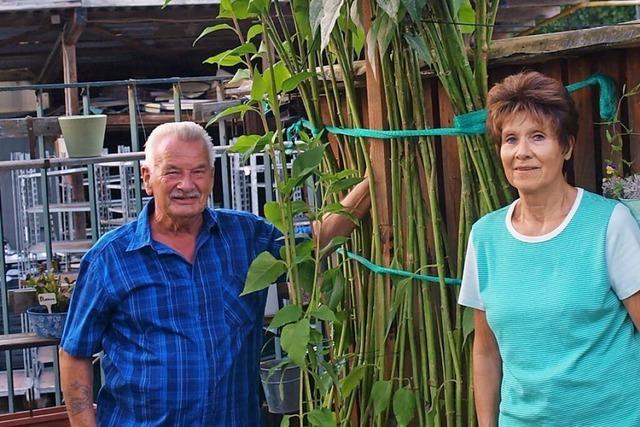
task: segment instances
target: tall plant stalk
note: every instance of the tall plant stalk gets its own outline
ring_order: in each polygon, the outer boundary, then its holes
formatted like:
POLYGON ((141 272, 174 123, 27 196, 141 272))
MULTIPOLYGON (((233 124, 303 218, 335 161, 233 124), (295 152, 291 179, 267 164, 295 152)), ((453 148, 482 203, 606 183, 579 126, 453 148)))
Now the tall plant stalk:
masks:
MULTIPOLYGON (((380 228, 389 226, 392 232, 391 268, 435 276, 436 283, 392 279, 392 288, 385 288, 384 278, 339 254, 327 259, 324 267, 319 247, 315 249, 311 288, 302 284, 306 274, 304 248, 294 238, 292 218, 298 208, 289 198, 297 183, 295 173, 276 171, 276 186, 280 192, 275 221, 281 226, 286 238, 283 261, 270 260, 270 266, 287 269, 293 303, 301 305, 299 314, 283 324, 287 333, 302 337, 305 345, 286 348, 303 370, 299 417, 304 425, 405 425, 461 427, 475 425, 471 371, 471 337, 463 310, 456 305, 457 288, 447 285, 445 278, 460 277, 467 240, 472 224, 480 216, 511 200, 510 189, 502 173, 495 150, 485 136, 462 136, 457 139, 460 174, 460 209, 453 215, 443 213, 444 185, 442 181, 440 137, 398 138, 390 140, 389 165, 372 165, 369 154, 369 142, 362 137, 338 136, 307 130, 300 134, 310 154, 324 146, 324 159, 309 176, 315 176, 324 207, 338 201, 342 192, 331 189, 348 177, 339 175, 344 168, 370 177, 371 219, 362 222, 344 248, 382 265, 384 261, 380 228), (390 190, 391 224, 380 224, 376 186, 385 184, 390 190), (371 172, 378 167, 389 167, 390 183, 376 183, 371 172), (324 339, 303 328, 315 322, 326 322, 324 339), (457 231, 454 249, 448 236, 457 231), (301 306, 305 294, 310 300, 307 308, 301 306), (340 300, 330 301, 327 291, 340 300)), ((392 129, 434 128, 424 94, 435 83, 424 78, 424 68, 433 69, 457 116, 483 108, 487 89, 487 57, 499 0, 478 0, 473 3, 455 0, 430 0, 418 8, 420 3, 374 1, 370 8, 375 18, 367 35, 360 27, 359 9, 363 0, 307 0, 249 2, 222 0, 221 17, 233 15, 234 31, 240 36, 241 46, 211 61, 224 65, 241 56, 253 83, 251 108, 260 114, 267 138, 254 137, 246 152, 265 149, 274 165, 288 163, 279 106, 287 81, 292 81, 313 129, 322 129, 322 125, 361 128, 364 122, 354 63, 366 51, 378 57, 378 78, 382 80, 387 126, 392 129), (238 21, 244 18, 259 19, 264 49, 258 50, 241 31, 238 21), (268 103, 276 125, 270 130, 263 101, 268 103), (259 72, 251 54, 264 58, 268 66, 259 72)), ((320 220, 325 207, 310 215, 320 220)))

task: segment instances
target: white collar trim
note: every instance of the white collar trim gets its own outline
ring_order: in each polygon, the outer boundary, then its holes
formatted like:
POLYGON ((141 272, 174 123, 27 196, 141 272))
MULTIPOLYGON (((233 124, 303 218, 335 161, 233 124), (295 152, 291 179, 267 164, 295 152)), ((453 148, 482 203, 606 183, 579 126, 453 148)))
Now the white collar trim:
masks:
POLYGON ((577 194, 571 209, 570 211, 560 225, 548 233, 538 236, 530 236, 519 233, 513 226, 512 222, 512 218, 515 207, 520 200, 520 199, 515 200, 509 207, 505 219, 507 229, 513 237, 521 241, 531 243, 535 243, 547 241, 555 237, 563 231, 569 223, 575 214, 581 202, 583 194, 583 188, 577 188, 577 194))

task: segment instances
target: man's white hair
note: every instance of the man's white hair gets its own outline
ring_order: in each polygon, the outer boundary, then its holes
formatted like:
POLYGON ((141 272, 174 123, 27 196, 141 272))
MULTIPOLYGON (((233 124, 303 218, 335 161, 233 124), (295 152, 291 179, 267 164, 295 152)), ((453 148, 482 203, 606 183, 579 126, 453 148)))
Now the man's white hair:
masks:
POLYGON ((215 162, 215 156, 213 144, 210 136, 203 127, 193 122, 187 121, 182 122, 173 122, 165 123, 156 127, 149 136, 145 144, 145 156, 144 165, 151 169, 155 167, 155 159, 154 159, 156 148, 155 146, 167 136, 174 136, 183 141, 196 142, 200 142, 204 143, 207 149, 210 164, 213 169, 215 162))

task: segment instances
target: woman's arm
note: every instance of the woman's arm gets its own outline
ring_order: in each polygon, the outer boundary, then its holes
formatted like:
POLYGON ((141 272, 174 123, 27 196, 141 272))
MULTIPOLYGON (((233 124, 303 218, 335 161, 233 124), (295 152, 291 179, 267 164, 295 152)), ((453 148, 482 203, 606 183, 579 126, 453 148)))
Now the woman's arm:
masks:
POLYGON ((493 334, 487 323, 484 311, 475 309, 475 333, 473 351, 473 366, 474 388, 475 401, 479 427, 496 427, 498 424, 497 418, 500 399, 500 387, 502 379, 502 361, 497 343, 493 334))
POLYGON ((640 292, 638 292, 633 295, 623 300, 623 303, 628 311, 630 316, 638 331, 640 331, 640 292))

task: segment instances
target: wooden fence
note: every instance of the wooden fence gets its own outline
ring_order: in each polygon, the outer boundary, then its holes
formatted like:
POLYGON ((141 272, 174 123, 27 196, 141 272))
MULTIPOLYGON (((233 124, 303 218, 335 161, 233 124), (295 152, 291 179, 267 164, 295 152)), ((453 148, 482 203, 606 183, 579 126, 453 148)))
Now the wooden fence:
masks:
MULTIPOLYGON (((626 167, 627 172, 640 172, 640 96, 625 99, 621 106, 620 120, 639 134, 625 136, 622 153, 613 153, 605 135, 605 127, 599 115, 599 89, 595 85, 573 92, 580 116, 578 140, 574 152, 573 164, 568 171, 568 182, 593 192, 599 193, 607 159, 622 166, 622 159, 632 163, 631 167, 626 167)), ((535 70, 560 80, 567 85, 583 80, 597 72, 608 75, 615 80, 618 94, 622 93, 623 87, 632 88, 640 83, 640 47, 603 49, 586 54, 515 65, 498 65, 490 68, 490 86, 511 74, 526 70, 535 70)), ((439 172, 440 194, 444 195, 443 206, 451 249, 456 247, 458 213, 460 201, 460 172, 456 137, 437 137, 439 172)), ((425 102, 432 127, 451 127, 454 114, 445 92, 435 76, 425 83, 425 102)), ((359 94, 361 98, 364 126, 369 127, 370 120, 367 116, 367 89, 362 87, 359 94)), ((330 124, 328 114, 324 114, 325 123, 330 124)), ((373 167, 385 167, 379 164, 373 167)))

